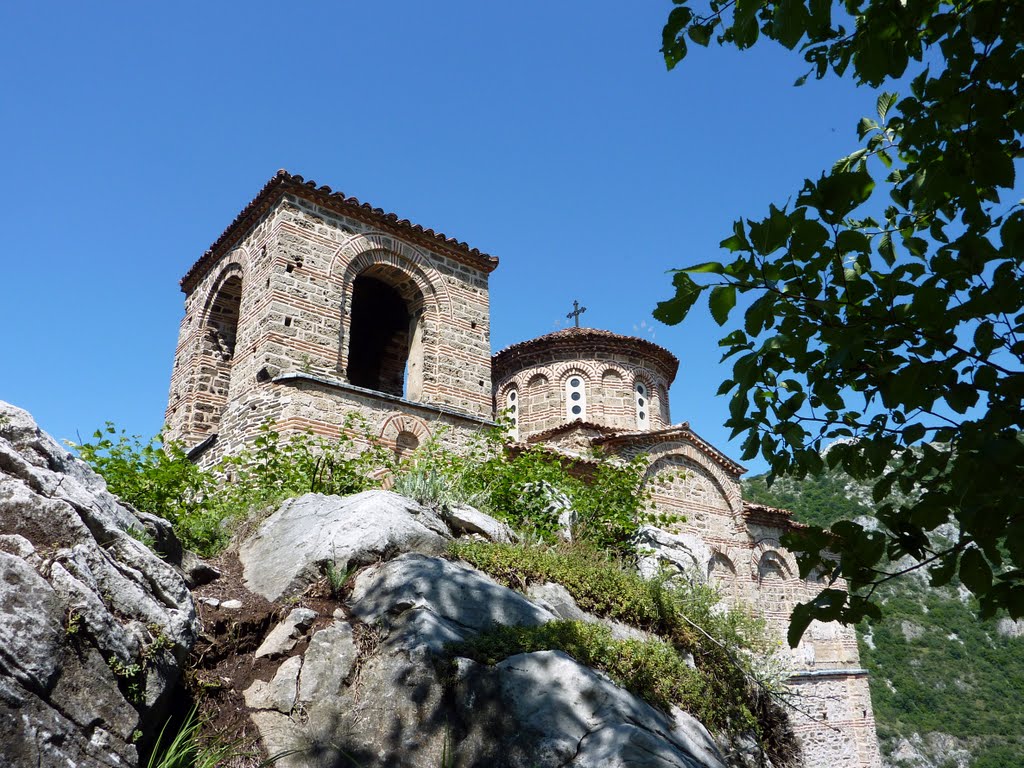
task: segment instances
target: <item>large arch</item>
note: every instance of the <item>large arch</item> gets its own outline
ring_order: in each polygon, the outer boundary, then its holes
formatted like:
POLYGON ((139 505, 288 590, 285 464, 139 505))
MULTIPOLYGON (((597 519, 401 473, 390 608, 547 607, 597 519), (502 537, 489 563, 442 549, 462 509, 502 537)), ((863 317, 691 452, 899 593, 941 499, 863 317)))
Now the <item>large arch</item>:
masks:
POLYGON ((376 235, 358 235, 348 240, 339 250, 332 264, 331 278, 341 283, 341 320, 339 334, 338 370, 350 383, 415 401, 429 401, 434 392, 431 383, 436 381, 440 353, 438 347, 443 323, 450 321, 451 304, 441 276, 410 246, 392 238, 376 235))
POLYGON ((199 436, 216 433, 228 402, 241 316, 244 272, 240 263, 232 262, 219 273, 205 299, 198 328, 200 336, 198 340, 199 357, 195 372, 195 400, 190 431, 199 436))
POLYGON ((653 500, 658 507, 686 517, 685 529, 695 531, 706 540, 733 540, 742 533, 742 523, 731 499, 728 488, 706 463, 696 460, 691 456, 680 451, 661 451, 651 457, 644 475, 644 483, 651 491, 653 500))

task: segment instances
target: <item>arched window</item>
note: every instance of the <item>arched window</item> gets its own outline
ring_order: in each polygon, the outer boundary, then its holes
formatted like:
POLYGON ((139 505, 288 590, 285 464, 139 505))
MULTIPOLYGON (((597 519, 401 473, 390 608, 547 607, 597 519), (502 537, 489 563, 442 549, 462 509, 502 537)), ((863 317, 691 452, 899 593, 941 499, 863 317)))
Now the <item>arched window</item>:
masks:
POLYGON ((648 429, 650 425, 650 392, 646 384, 637 379, 634 386, 634 395, 636 415, 636 422, 638 429, 648 429))
POLYGON ((395 443, 395 457, 400 461, 416 450, 419 446, 419 439, 411 431, 403 430, 396 436, 395 443))
POLYGON ((567 418, 571 421, 578 420, 585 421, 587 401, 586 394, 586 383, 584 378, 577 374, 572 374, 567 378, 565 383, 566 401, 566 412, 567 418))
POLYGON ((506 392, 504 410, 506 415, 511 421, 510 436, 514 439, 518 440, 519 436, 519 422, 520 406, 517 388, 513 387, 506 392))
POLYGON ((423 373, 422 323, 418 313, 423 301, 413 285, 386 271, 370 269, 355 278, 352 295, 346 375, 351 384, 416 401, 422 397, 423 373))
POLYGON ((723 595, 731 597, 736 597, 738 579, 735 567, 729 557, 719 552, 715 552, 708 563, 708 578, 715 582, 723 595))
POLYGON ((193 423, 194 431, 198 433, 213 433, 217 431, 222 414, 227 404, 231 380, 231 374, 237 338, 242 291, 242 277, 236 274, 223 281, 209 306, 203 330, 202 348, 203 366, 201 364, 193 423))

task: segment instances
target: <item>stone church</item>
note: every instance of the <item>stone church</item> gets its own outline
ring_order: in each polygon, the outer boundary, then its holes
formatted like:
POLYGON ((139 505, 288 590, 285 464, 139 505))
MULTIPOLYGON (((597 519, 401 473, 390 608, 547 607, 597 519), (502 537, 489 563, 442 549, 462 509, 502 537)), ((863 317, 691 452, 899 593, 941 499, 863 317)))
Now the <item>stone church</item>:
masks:
MULTIPOLYGON (((185 310, 176 351, 166 418, 170 438, 184 442, 194 459, 206 464, 242 445, 269 418, 283 434, 308 431, 334 437, 348 414, 359 413, 383 442, 401 455, 415 449, 443 426, 442 437, 456 449, 502 412, 511 416, 516 441, 584 457, 595 448, 626 458, 645 455, 655 502, 662 511, 686 515, 677 529, 659 534, 681 564, 715 581, 727 599, 755 606, 784 635, 792 605, 817 593, 820 583, 801 579, 793 556, 779 545, 779 536, 792 525, 787 512, 742 501, 739 480, 745 469, 670 416, 668 392, 678 370, 678 359, 653 342, 596 329, 573 327, 519 343, 491 355, 488 281, 499 260, 463 243, 284 171, 277 172, 184 276, 185 310)), ((799 714, 791 712, 808 767, 880 766, 866 671, 861 669, 853 628, 814 623, 790 658, 799 714)))

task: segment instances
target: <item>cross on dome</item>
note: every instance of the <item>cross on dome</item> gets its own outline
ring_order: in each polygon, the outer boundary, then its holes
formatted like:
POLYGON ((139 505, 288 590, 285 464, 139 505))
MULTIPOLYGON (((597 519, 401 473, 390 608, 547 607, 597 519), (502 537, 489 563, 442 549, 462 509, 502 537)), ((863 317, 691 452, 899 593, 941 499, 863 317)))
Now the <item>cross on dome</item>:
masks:
POLYGON ((580 306, 577 300, 574 300, 574 310, 566 315, 567 318, 575 320, 575 327, 579 328, 579 316, 583 313, 587 311, 587 307, 580 307, 580 306))

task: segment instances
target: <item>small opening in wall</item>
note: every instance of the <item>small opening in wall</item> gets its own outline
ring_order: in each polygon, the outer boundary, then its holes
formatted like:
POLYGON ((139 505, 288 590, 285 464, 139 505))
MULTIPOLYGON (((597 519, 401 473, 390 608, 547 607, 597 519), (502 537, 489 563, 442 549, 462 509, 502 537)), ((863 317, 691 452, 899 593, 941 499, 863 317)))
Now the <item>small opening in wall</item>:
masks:
POLYGON ((475 329, 477 327, 477 323, 475 321, 471 321, 471 329, 475 329))
POLYGON ((270 286, 270 280, 269 276, 266 280, 266 288, 269 288, 270 286))
POLYGON ((286 266, 286 272, 291 274, 294 270, 294 266, 290 264, 286 266))
POLYGON ((284 319, 284 323, 285 327, 290 327, 292 323, 292 318, 286 316, 284 319))

